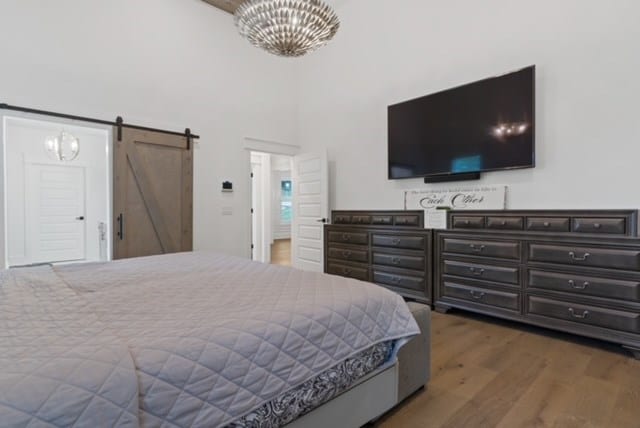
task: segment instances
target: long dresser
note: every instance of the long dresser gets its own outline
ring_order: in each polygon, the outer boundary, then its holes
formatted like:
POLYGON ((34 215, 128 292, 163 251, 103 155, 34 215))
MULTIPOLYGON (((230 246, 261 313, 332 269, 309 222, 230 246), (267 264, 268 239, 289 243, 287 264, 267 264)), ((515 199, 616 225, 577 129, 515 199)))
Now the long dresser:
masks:
POLYGON ((395 291, 407 298, 428 304, 432 304, 432 231, 424 229, 424 211, 332 211, 332 224, 325 226, 325 272, 375 283, 395 291))
POLYGON ((452 307, 610 341, 622 345, 640 359, 640 241, 638 237, 638 213, 634 210, 610 211, 450 211, 447 216, 450 229, 436 232, 434 239, 435 262, 434 297, 436 309, 444 313, 452 307))

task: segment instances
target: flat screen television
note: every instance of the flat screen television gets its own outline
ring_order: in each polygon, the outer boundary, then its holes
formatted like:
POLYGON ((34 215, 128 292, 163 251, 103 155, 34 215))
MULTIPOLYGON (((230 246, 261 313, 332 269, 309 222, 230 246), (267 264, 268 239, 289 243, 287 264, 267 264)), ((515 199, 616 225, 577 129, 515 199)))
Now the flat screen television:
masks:
POLYGON ((448 175, 452 180, 458 175, 508 169, 535 167, 535 67, 531 66, 508 74, 479 81, 397 104, 388 107, 388 179, 426 177, 440 178, 433 181, 447 181, 448 175))

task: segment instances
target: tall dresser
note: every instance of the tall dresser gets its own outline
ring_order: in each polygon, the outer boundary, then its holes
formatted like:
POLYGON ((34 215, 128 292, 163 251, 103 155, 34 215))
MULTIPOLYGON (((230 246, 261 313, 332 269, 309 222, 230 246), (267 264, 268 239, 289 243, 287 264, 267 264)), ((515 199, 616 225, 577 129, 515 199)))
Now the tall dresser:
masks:
POLYGON ((432 304, 432 231, 424 229, 424 211, 332 211, 332 224, 325 226, 325 272, 375 283, 395 291, 407 298, 428 304, 432 304))
POLYGON ((450 229, 436 232, 434 240, 435 260, 434 296, 436 309, 444 313, 452 307, 610 341, 624 346, 640 359, 640 241, 638 237, 638 213, 634 210, 617 211, 452 211, 447 214, 450 229))

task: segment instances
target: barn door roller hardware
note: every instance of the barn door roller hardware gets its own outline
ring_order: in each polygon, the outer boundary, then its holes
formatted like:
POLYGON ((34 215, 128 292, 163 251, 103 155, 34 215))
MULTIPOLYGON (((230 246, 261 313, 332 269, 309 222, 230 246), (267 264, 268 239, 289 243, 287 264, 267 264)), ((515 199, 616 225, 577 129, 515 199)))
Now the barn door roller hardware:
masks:
POLYGON ((193 137, 189 128, 186 128, 184 133, 186 137, 186 149, 189 150, 190 150, 191 145, 191 141, 193 137))
POLYGON ((93 123, 114 126, 117 128, 117 140, 122 141, 122 128, 124 127, 141 130, 156 132, 173 135, 184 136, 187 138, 187 150, 190 150, 192 140, 201 138, 197 135, 192 133, 188 127, 183 133, 179 132, 159 129, 129 124, 125 124, 121 116, 118 116, 115 122, 92 118, 55 112, 17 106, 11 105, 4 103, 0 103, 0 110, 6 110, 17 111, 27 113, 43 115, 53 117, 93 123))

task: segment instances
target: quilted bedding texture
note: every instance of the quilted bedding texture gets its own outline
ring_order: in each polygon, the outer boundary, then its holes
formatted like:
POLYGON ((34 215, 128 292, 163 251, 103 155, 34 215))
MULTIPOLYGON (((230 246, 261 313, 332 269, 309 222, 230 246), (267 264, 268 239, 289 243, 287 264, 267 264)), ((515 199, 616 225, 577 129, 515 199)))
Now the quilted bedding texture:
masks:
POLYGON ((182 253, 110 262, 33 268, 1 272, 0 282, 0 426, 51 427, 78 426, 213 427, 226 425, 348 358, 376 344, 419 334, 419 329, 402 298, 382 288, 355 280, 252 262, 245 259, 209 253, 182 253))

